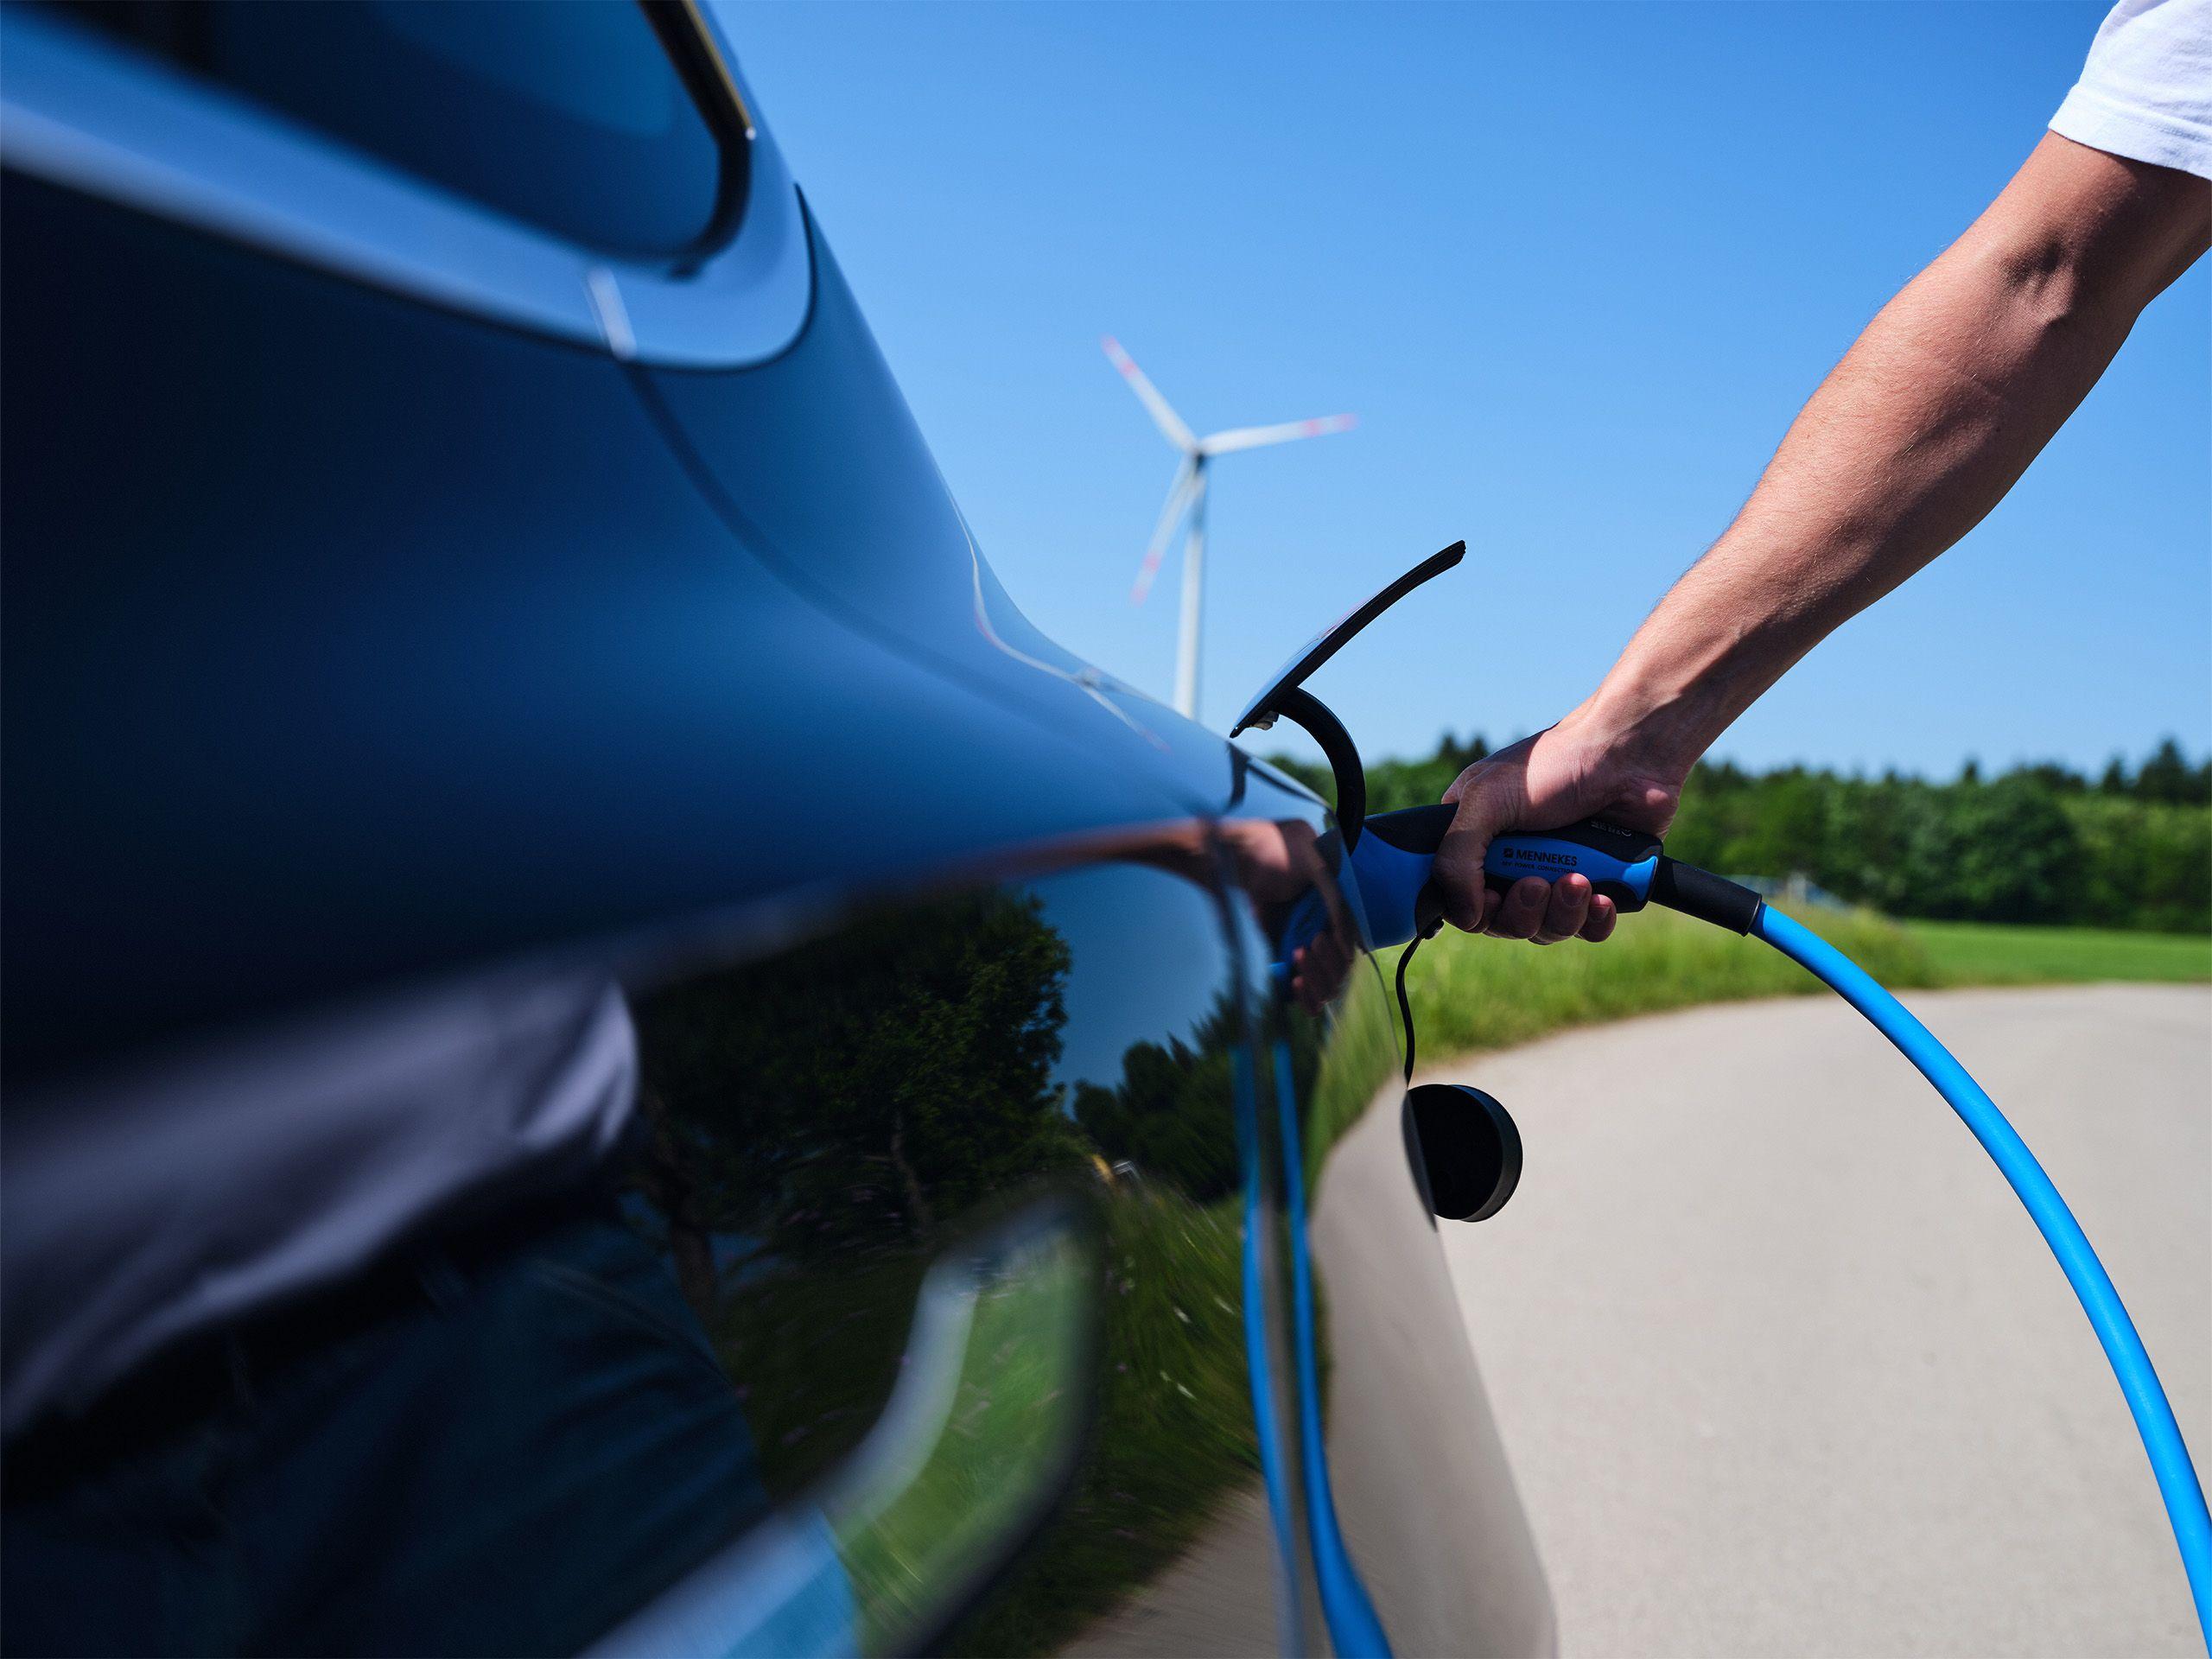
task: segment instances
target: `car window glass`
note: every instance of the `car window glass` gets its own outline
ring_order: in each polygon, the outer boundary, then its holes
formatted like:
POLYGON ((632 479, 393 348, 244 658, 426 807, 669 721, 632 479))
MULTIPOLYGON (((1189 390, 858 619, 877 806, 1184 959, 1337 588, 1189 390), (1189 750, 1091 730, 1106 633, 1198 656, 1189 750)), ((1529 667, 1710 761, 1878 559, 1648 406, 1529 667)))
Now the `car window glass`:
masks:
POLYGON ((645 257, 677 256, 707 238, 727 206, 725 168, 742 163, 716 137, 647 10, 627 0, 499 0, 499 3, 458 3, 440 0, 92 0, 58 10, 356 148, 513 217, 603 251, 645 257))

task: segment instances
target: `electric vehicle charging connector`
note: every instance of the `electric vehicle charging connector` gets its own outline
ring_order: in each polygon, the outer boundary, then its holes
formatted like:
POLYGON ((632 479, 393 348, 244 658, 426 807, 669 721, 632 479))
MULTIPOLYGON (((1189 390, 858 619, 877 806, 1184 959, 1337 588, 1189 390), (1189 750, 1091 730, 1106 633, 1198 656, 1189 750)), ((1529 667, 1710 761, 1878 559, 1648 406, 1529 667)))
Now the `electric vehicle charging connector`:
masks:
MULTIPOLYGON (((1485 853, 1484 880, 1500 891, 1528 874, 1553 880, 1580 873, 1626 912, 1655 903, 1763 941, 1795 961, 1842 996, 1896 1046, 1948 1103, 2011 1184, 2059 1262, 2101 1344, 2135 1421, 2165 1505, 2209 1649, 2212 1650, 2212 1521, 2196 1472, 2154 1366, 2114 1287, 2072 1213, 2041 1166, 1986 1092, 1923 1024, 1875 980, 1821 937, 1739 885, 1666 856, 1658 838, 1592 820, 1554 831, 1498 836, 1485 853)), ((1376 948, 1403 942, 1397 988, 1406 1029, 1406 1071, 1410 1084, 1415 1044, 1403 974, 1414 948, 1440 926, 1443 910, 1429 880, 1434 855, 1456 811, 1449 805, 1414 809, 1366 819, 1365 832, 1348 859, 1376 948)))

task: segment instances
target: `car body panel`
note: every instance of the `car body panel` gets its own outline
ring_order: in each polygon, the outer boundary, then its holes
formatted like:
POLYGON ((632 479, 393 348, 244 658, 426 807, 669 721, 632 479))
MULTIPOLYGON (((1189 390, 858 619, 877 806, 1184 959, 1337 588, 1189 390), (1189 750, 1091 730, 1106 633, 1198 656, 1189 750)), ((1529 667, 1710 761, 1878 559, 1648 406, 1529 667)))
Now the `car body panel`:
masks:
POLYGON ((1329 925, 1362 932, 1356 889, 1341 888, 1341 847, 1325 812, 1304 793, 1257 773, 1219 830, 1240 868, 1238 921, 1252 977, 1265 1096, 1279 1111, 1289 1177, 1287 1249, 1306 1255, 1313 1308, 1294 1319, 1293 1344, 1306 1348, 1319 1386, 1307 1389, 1322 1442, 1308 1457, 1324 1471, 1325 1502, 1308 1473, 1309 1516, 1322 1515, 1315 1553, 1340 1555, 1399 1652, 1548 1652, 1556 1643, 1549 1593, 1469 1343, 1437 1231, 1462 1224, 1433 1216, 1400 1071, 1397 1014, 1375 957, 1353 950, 1328 995, 1285 995, 1281 986, 1286 928, 1305 914, 1308 891, 1277 876, 1284 843, 1310 847, 1319 889, 1343 917, 1329 925))
POLYGON ((306 251, 96 171, 7 170, 0 664, 9 870, 4 1378, 10 1405, 6 1647, 63 1643, 447 1650, 756 1641, 801 1651, 1541 1651, 1550 1607, 1465 1344, 1402 1120, 1391 1022, 1326 813, 1310 793, 1039 634, 991 575, 804 205, 791 197, 806 305, 771 351, 715 367, 450 295, 306 251), (86 1587, 135 1582, 150 1540, 184 1560, 173 1606, 86 1587), (212 1500, 241 1554, 218 1584, 194 1532, 212 1500), (1290 954, 1291 916, 1323 917, 1334 955, 1290 954))
POLYGON ((5 355, 10 483, 0 530, 12 548, 68 547, 67 559, 11 559, 5 660, 11 871, 10 1065, 20 1075, 220 1020, 306 1009, 322 998, 567 939, 675 925, 767 899, 825 898, 998 849, 1188 813, 1139 739, 1101 709, 1093 731, 927 672, 795 597, 749 556, 699 499, 611 362, 377 295, 10 175, 5 355), (103 481, 118 449, 134 457, 128 488, 103 481))

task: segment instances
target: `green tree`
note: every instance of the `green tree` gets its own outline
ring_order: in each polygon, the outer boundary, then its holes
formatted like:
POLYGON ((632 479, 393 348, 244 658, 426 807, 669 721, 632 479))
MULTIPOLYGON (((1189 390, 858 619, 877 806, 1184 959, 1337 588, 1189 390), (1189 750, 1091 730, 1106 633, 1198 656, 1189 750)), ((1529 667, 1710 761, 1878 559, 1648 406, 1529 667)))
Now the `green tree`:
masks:
POLYGON ((1193 1201, 1207 1203, 1236 1189, 1239 1178, 1232 1055, 1236 1022, 1233 1010, 1224 1005, 1194 1032, 1192 1043, 1172 1038, 1166 1046, 1149 1040, 1133 1045, 1123 1055, 1122 1079, 1111 1088, 1086 1082, 1077 1084, 1073 1100, 1074 1116, 1107 1160, 1130 1162, 1144 1179, 1166 1180, 1193 1201))
POLYGON ((1051 1077, 1060 1052, 1070 950, 1032 900, 992 893, 890 912, 766 964, 695 979, 644 1001, 637 1011, 648 1101, 696 1225, 785 1255, 818 1255, 856 1238, 927 1244, 938 1222, 1033 1173, 1079 1161, 1084 1152, 1051 1077))
POLYGON ((1958 789, 1947 830, 1955 874, 1950 910, 1943 913, 1993 921, 2050 923, 2069 920, 2081 861, 2081 847, 2072 823, 2051 790, 2031 774, 2014 772, 1983 786, 1958 789))
POLYGON ((2190 767, 2177 741, 2169 735, 2161 743, 2136 774, 2133 791, 2138 799, 2154 804, 2174 805, 2201 804, 2206 798, 2201 791, 2199 770, 2190 767))
MULTIPOLYGON (((1724 874, 1777 877, 1802 873, 1842 898, 1904 916, 1993 920, 2025 919, 2177 930, 2212 930, 2212 756, 2192 766, 2176 741, 2166 739, 2134 775, 2116 755, 2096 785, 2059 762, 2032 762, 1989 780, 1972 759, 1951 784, 1887 773, 1876 780, 1794 766, 1755 775, 1726 760, 1699 763, 1688 779, 1667 846, 1678 858, 1724 874)), ((1433 755, 1417 760, 1383 760, 1370 770, 1370 807, 1376 811, 1432 801, 1484 747, 1478 736, 1461 745, 1447 734, 1433 755)), ((1288 765, 1325 791, 1325 769, 1288 765)))

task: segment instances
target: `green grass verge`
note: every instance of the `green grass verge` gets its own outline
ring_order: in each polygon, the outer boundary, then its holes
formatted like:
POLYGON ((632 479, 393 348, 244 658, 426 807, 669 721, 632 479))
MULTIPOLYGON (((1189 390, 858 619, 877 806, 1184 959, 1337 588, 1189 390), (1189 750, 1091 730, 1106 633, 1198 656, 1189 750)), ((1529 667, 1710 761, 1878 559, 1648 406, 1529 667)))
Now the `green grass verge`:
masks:
POLYGON ((779 1503, 796 1499, 819 1476, 837 1465, 865 1436, 898 1375, 910 1319, 929 1257, 916 1249, 855 1257, 747 1283, 728 1293, 716 1331, 717 1356, 738 1387, 767 1492, 779 1503))
POLYGON ((1951 984, 1993 984, 2101 981, 2212 982, 2212 937, 2057 927, 2022 926, 1945 922, 1905 923, 1907 933, 1925 950, 1941 981, 1951 984))
POLYGON ((1163 1189, 1123 1189, 1107 1201, 1100 1387, 1091 1447, 1061 1514, 1036 1542, 1018 1579, 940 1644, 949 1656, 982 1656, 1052 1652, 1183 1553, 1232 1488, 1258 1478, 1259 1461, 1243 1348, 1239 1203, 1233 1198, 1201 1207, 1163 1189))
MULTIPOLYGON (((1197 1206, 1162 1188, 1120 1190, 1105 1201, 1103 1380, 1092 1446, 1066 1507, 1038 1541, 1019 1580, 944 1642, 952 1655, 1044 1651, 1059 1646, 1186 1548, 1231 1490, 1256 1478, 1257 1461, 1241 1348, 1237 1201, 1197 1206)), ((1821 991, 1819 983, 1783 957, 1692 919, 1656 910, 1630 918, 1603 948, 1573 944, 1541 949, 1448 932, 1424 946, 1409 977, 1425 1063, 1525 1042, 1566 1028, 1699 1004, 1821 991)), ((1065 1426, 1060 1342, 1034 1340, 1070 1304, 1063 1286, 1013 1285, 981 1302, 948 1435, 910 1490, 842 1543, 862 1599, 869 1649, 895 1645, 932 1575, 923 1567, 963 1541, 963 1522, 1021 1497, 1020 1473, 1065 1426)), ((890 1385, 924 1261, 919 1252, 867 1260, 843 1274, 770 1279, 737 1292, 718 1342, 733 1376, 748 1378, 765 1478, 779 1497, 796 1493, 857 1442, 890 1385)), ((1887 985, 1899 988, 2093 980, 2212 981, 2212 938, 2078 930, 1889 921, 1872 912, 1794 912, 1887 985)), ((1395 1071, 1395 1011, 1382 981, 1363 973, 1338 1009, 1313 1087, 1305 1148, 1309 1191, 1318 1192, 1328 1150, 1373 1103, 1377 1083, 1395 1071)))
POLYGON ((1071 1241, 1029 1249, 1020 1264, 975 1297, 957 1383, 938 1438, 906 1484, 862 1498, 856 1511, 833 1516, 861 1619, 861 1652, 874 1654, 904 1650, 924 1623, 940 1612, 944 1588, 990 1554, 1025 1514, 1050 1496, 1039 1477, 1069 1451, 1084 1422, 1086 1303, 1096 1265, 1071 1241))
MULTIPOLYGON (((1642 1014, 1706 1003, 1815 992, 1819 982, 1779 954, 1691 918, 1655 909, 1625 919, 1612 939, 1596 948, 1575 941, 1543 949, 1448 931, 1424 947, 1408 976, 1425 1064, 1455 1054, 1517 1045, 1562 1029, 1642 1014)), ((1912 988, 1946 983, 1927 947, 1905 929, 1869 912, 1818 911, 1800 917, 1889 987, 1912 988)))
MULTIPOLYGON (((944 1639, 939 1650, 959 1656, 1052 1651, 1185 1551, 1232 1489, 1258 1478, 1259 1462, 1243 1348, 1240 1199, 1196 1205, 1166 1188, 1124 1185, 1103 1201, 1103 1260, 1082 1262, 1084 1274, 1095 1274, 1102 1348, 1091 1443, 1065 1504, 1033 1546, 1019 1576, 944 1639)), ((978 1300, 946 1428, 910 1487, 860 1516, 839 1521, 840 1545, 860 1608, 863 1652, 901 1648, 935 1589, 975 1557, 994 1520, 1035 1496, 1024 1482, 1071 1430, 1083 1379, 1068 1371, 1077 1349, 1066 1322, 1090 1300, 1068 1294, 1065 1262, 1015 1277, 978 1300)), ((920 1251, 863 1262, 842 1274, 817 1268, 743 1287, 732 1300, 717 1347, 742 1391, 770 1493, 789 1502, 857 1446, 891 1392, 926 1262, 920 1251)))
MULTIPOLYGON (((1819 982, 1782 957, 1690 918, 1655 909, 1625 920, 1612 940, 1596 949, 1576 942, 1543 949, 1447 932, 1423 948, 1408 976, 1424 1062, 1523 1043, 1568 1027, 1698 1004, 1817 991, 1819 982)), ((1891 988, 2099 981, 2212 982, 2212 938, 2196 936, 1958 923, 1894 922, 1868 911, 1811 910, 1795 913, 1891 988)))

